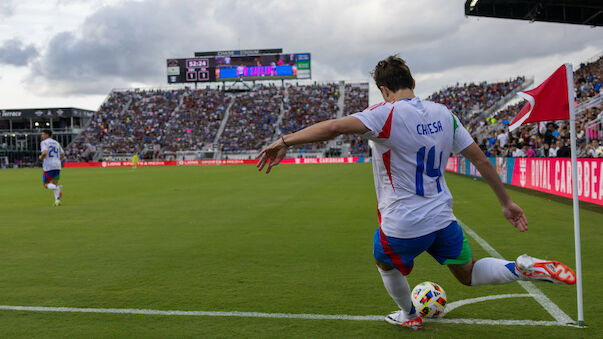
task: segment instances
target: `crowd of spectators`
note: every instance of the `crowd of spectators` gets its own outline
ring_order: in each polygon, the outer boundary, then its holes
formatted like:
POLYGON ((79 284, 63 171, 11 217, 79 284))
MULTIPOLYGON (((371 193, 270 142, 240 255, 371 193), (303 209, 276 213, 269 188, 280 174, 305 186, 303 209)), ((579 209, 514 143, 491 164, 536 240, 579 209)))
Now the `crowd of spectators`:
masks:
MULTIPOLYGON (((321 84, 309 85, 259 86, 252 90, 232 97, 222 91, 210 89, 142 90, 113 91, 80 134, 65 150, 68 161, 90 161, 99 147, 107 155, 140 153, 144 149, 157 150, 154 156, 181 151, 201 150, 215 139, 229 103, 233 99, 229 118, 219 141, 221 149, 226 152, 256 151, 280 135, 294 132, 315 123, 336 117, 341 108, 345 116, 361 111, 368 106, 368 86, 364 84, 345 84, 344 107, 339 107, 340 85, 335 83, 321 84), (276 128, 282 104, 285 109, 278 130, 276 128)), ((461 119, 486 154, 492 156, 569 156, 569 126, 566 121, 525 125, 509 134, 508 125, 524 105, 524 101, 507 107, 484 119, 481 114, 524 83, 525 77, 518 77, 505 82, 458 84, 433 93, 427 99, 444 104, 461 119)), ((586 128, 589 122, 603 120, 600 104, 578 112, 577 119, 578 156, 593 157, 601 156, 601 131, 586 128)), ((574 74, 577 103, 582 103, 603 92, 603 56, 594 61, 580 65, 574 74)), ((350 144, 350 153, 354 155, 368 155, 369 151, 367 141, 355 136, 345 136, 340 140, 350 144)), ((324 142, 292 148, 296 151, 303 152, 326 148, 324 142)))
MULTIPOLYGON (((523 100, 518 103, 507 107, 486 118, 475 119, 468 124, 469 130, 479 141, 478 143, 487 156, 495 156, 532 157, 536 156, 549 157, 570 157, 570 131, 569 122, 563 121, 522 125, 511 133, 507 132, 510 123, 518 114, 525 104, 523 100)), ((603 137, 597 129, 588 129, 588 123, 602 118, 603 105, 599 105, 577 112, 576 121, 577 157, 601 157, 600 139, 603 137)), ((603 74, 603 56, 592 62, 582 64, 574 73, 576 103, 581 103, 603 92, 601 81, 603 74)))
MULTIPOLYGON (((478 144, 487 156, 524 157, 567 157, 571 155, 569 149, 571 140, 569 121, 564 121, 535 123, 521 126, 512 132, 508 131, 509 121, 519 113, 524 103, 518 103, 502 110, 489 120, 493 127, 498 129, 491 129, 488 136, 481 136, 477 133, 472 133, 479 140, 478 144)), ((587 109, 577 114, 576 121, 577 157, 601 157, 601 149, 599 145, 599 136, 586 129, 587 122, 595 120, 601 113, 603 106, 587 109)))
MULTIPOLYGON (((219 141, 221 149, 226 152, 240 152, 258 150, 279 134, 293 132, 320 121, 334 118, 338 112, 339 84, 316 84, 305 86, 297 86, 289 85, 285 88, 273 85, 267 86, 260 85, 248 92, 237 94, 234 98, 222 91, 213 89, 141 90, 113 91, 97 113, 92 118, 89 124, 66 149, 67 161, 90 161, 99 147, 104 155, 113 156, 135 153, 141 155, 146 151, 151 151, 151 157, 155 158, 181 151, 194 151, 203 149, 213 142, 216 137, 230 100, 233 100, 229 117, 219 141), (275 130, 283 102, 285 110, 280 130, 275 130), (285 90, 289 99, 284 102, 285 90)), ((296 148, 300 151, 326 146, 322 144, 296 148)))
MULTIPOLYGON (((520 129, 516 132, 510 132, 506 129, 491 133, 490 137, 482 139, 480 147, 487 156, 496 157, 562 157, 566 158, 571 156, 570 145, 569 123, 565 122, 558 124, 552 122, 547 123, 537 124, 534 128, 524 128, 520 129)), ((598 139, 592 139, 588 142, 584 137, 584 130, 577 129, 577 157, 603 157, 603 150, 598 139)))
MULTIPOLYGON (((339 109, 338 102, 340 94, 339 91, 339 85, 335 83, 323 84, 303 85, 297 86, 287 85, 286 89, 288 96, 285 102, 285 112, 279 128, 279 135, 291 133, 321 121, 335 118, 339 109)), ((300 146, 295 146, 292 148, 301 152, 325 148, 327 144, 324 142, 300 146)))
POLYGON ((180 102, 185 90, 152 90, 150 91, 136 91, 130 92, 132 99, 131 103, 118 118, 110 121, 109 128, 109 133, 103 138, 102 143, 104 153, 113 155, 123 153, 140 153, 145 146, 153 147, 156 144, 165 143, 167 138, 171 137, 168 123, 172 114, 180 102))
POLYGON ((477 84, 473 83, 466 83, 462 85, 458 83, 454 86, 448 87, 430 95, 427 100, 433 101, 442 104, 446 106, 463 121, 467 121, 474 117, 476 113, 480 113, 491 107, 506 95, 522 85, 525 81, 525 77, 517 77, 509 81, 493 83, 482 82, 477 84))
POLYGON ((141 154, 145 150, 152 152, 151 157, 159 157, 161 153, 167 153, 185 150, 198 150, 208 142, 212 142, 215 137, 226 108, 228 99, 222 91, 210 89, 197 90, 179 89, 175 90, 142 90, 114 91, 93 117, 88 125, 66 149, 67 161, 89 161, 100 146, 104 155, 141 154))
POLYGON ((594 96, 600 93, 603 85, 603 55, 594 61, 587 63, 582 63, 578 69, 574 73, 574 80, 576 92, 576 101, 579 102, 585 101, 594 96))
POLYGON ((225 114, 230 98, 220 89, 207 89, 189 90, 184 93, 181 106, 170 114, 170 118, 166 125, 166 135, 157 141, 161 148, 161 153, 172 153, 180 151, 193 151, 200 150, 213 143, 225 114))
POLYGON ((271 141, 275 133, 275 129, 276 123, 280 114, 283 97, 283 88, 272 85, 270 86, 263 86, 261 85, 252 91, 239 94, 235 97, 234 102, 230 110, 230 115, 219 141, 222 151, 229 152, 237 152, 244 151, 259 150, 264 146, 271 141))
MULTIPOLYGON (((344 114, 345 116, 363 111, 365 109, 369 106, 369 92, 368 83, 363 84, 345 84, 344 105, 344 114)), ((359 136, 349 135, 344 135, 342 138, 343 143, 350 143, 350 154, 354 156, 365 156, 369 154, 369 149, 368 142, 366 139, 359 136)))
POLYGON ((65 153, 67 161, 90 161, 97 149, 97 145, 99 145, 109 132, 109 126, 114 124, 113 121, 120 118, 120 114, 129 103, 132 98, 129 92, 112 92, 101 106, 97 113, 92 117, 90 122, 83 130, 65 149, 65 153))

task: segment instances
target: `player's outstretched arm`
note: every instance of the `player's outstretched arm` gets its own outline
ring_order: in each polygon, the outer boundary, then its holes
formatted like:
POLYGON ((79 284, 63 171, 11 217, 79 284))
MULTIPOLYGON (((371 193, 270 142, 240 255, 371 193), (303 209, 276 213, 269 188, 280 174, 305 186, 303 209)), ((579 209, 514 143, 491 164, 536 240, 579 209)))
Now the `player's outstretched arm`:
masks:
POLYGON ((287 148, 290 146, 329 140, 334 138, 342 134, 362 134, 370 131, 360 120, 354 117, 348 116, 343 118, 323 121, 291 134, 283 136, 261 151, 258 155, 259 161, 257 165, 258 170, 261 171, 267 165, 266 173, 268 174, 271 170, 271 168, 279 164, 286 154, 287 148))
POLYGON ((475 166, 485 180, 493 190, 500 202, 504 216, 512 225, 522 232, 528 230, 528 222, 522 209, 512 201, 492 164, 484 154, 476 143, 473 143, 460 153, 469 160, 475 166))

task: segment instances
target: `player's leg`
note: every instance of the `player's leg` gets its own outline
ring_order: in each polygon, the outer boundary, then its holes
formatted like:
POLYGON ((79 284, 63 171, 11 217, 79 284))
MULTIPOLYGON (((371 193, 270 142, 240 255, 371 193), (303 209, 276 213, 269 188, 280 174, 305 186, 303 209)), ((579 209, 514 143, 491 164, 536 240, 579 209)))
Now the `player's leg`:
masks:
POLYGON ((473 257, 467 264, 448 264, 448 267, 454 276, 462 283, 467 286, 492 285, 510 283, 521 279, 520 275, 516 270, 514 262, 501 259, 487 257, 476 261, 473 257))
POLYGON ((436 232, 436 238, 432 246, 428 251, 440 264, 447 265, 454 276, 463 284, 468 286, 472 286, 488 284, 500 284, 512 282, 519 280, 520 276, 516 271, 514 262, 504 260, 495 258, 484 258, 476 261, 472 254, 470 247, 460 225, 456 222, 452 222, 449 226, 436 232))
POLYGON ((453 274, 461 283, 472 286, 504 284, 520 280, 546 281, 561 284, 574 284, 576 280, 574 272, 568 267, 561 262, 543 260, 531 257, 524 254, 514 262, 496 258, 487 257, 476 261, 473 259, 465 264, 453 264, 447 265, 453 274))
POLYGON ((463 264, 451 264, 447 265, 451 272, 459 282, 463 283, 462 284, 470 286, 472 281, 472 271, 476 260, 472 257, 467 263, 463 264))
POLYGON ((43 172, 43 181, 44 187, 53 191, 55 201, 55 205, 60 205, 60 197, 62 194, 62 187, 58 185, 58 181, 60 177, 60 171, 56 170, 51 171, 43 172))
POLYGON ((401 310, 403 310, 409 314, 414 313, 414 310, 410 294, 411 291, 406 278, 399 270, 385 263, 376 260, 377 267, 382 279, 384 285, 388 293, 401 310))
POLYGON ((555 261, 545 261, 524 255, 520 256, 515 262, 502 259, 489 257, 475 260, 472 255, 469 246, 460 226, 456 222, 438 232, 433 247, 427 251, 439 262, 448 266, 453 275, 462 283, 469 286, 492 285, 510 283, 519 280, 538 280, 559 283, 571 284, 575 282, 575 275, 567 266, 555 261))
POLYGON ((374 255, 378 269, 383 281, 385 287, 388 293, 401 309, 389 315, 384 319, 390 323, 416 329, 422 327, 422 321, 416 312, 411 299, 411 289, 405 276, 410 273, 414 264, 413 259, 427 248, 432 240, 431 235, 412 239, 400 239, 386 236, 379 227, 375 233, 374 240, 374 255))
POLYGON ((62 185, 60 185, 58 184, 59 178, 59 174, 56 174, 53 179, 52 182, 52 184, 57 188, 54 190, 55 204, 59 204, 62 197, 62 185))
POLYGON ((56 188, 56 186, 53 182, 52 184, 53 177, 52 177, 50 172, 48 172, 44 171, 42 176, 43 184, 44 187, 51 190, 55 190, 56 188))

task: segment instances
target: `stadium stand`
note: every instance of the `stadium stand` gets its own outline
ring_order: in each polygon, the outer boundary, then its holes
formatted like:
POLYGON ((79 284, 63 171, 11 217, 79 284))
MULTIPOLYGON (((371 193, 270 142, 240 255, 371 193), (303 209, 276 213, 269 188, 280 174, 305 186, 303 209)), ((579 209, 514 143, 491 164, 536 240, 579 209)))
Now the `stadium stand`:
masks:
MULTIPOLYGON (((279 128, 279 134, 285 134, 290 133, 301 129, 315 123, 326 120, 335 118, 339 108, 337 103, 339 99, 339 85, 334 83, 318 84, 297 86, 287 85, 286 89, 288 93, 287 99, 285 103, 285 112, 279 128)), ((291 148, 302 153, 313 150, 321 149, 325 148, 327 143, 323 142, 310 145, 298 146, 291 148)))
POLYGON ((110 133, 109 126, 115 125, 119 114, 125 109, 132 99, 128 92, 111 92, 96 114, 92 118, 88 125, 83 130, 65 149, 66 157, 67 161, 89 161, 93 160, 101 141, 106 135, 110 133))
POLYGON ((226 153, 232 152, 253 151, 258 151, 264 146, 271 141, 275 133, 275 126, 280 113, 280 106, 284 96, 282 87, 270 86, 264 86, 260 85, 253 91, 243 93, 236 96, 229 117, 222 135, 219 142, 222 151, 226 153))
MULTIPOLYGON (((369 104, 369 90, 368 83, 363 84, 345 84, 344 114, 345 116, 359 112, 360 112, 367 108, 369 104)), ((349 155, 356 156, 367 156, 369 153, 368 141, 358 136, 347 135, 342 137, 342 141, 349 144, 349 155)))
POLYGON ((493 83, 482 82, 477 84, 473 83, 458 84, 443 89, 430 95, 427 99, 445 105, 466 124, 469 121, 473 119, 482 112, 493 106, 506 95, 522 85, 525 81, 525 77, 518 77, 510 81, 493 83))
POLYGON ((188 90, 184 92, 182 105, 172 113, 170 119, 167 124, 167 132, 164 139, 160 140, 161 152, 164 156, 167 154, 173 155, 177 152, 182 151, 195 151, 200 150, 212 143, 215 138, 225 113, 228 103, 231 99, 222 90, 208 89, 188 90))
POLYGON ((82 149, 82 144, 86 145, 85 149, 91 152, 96 147, 105 155, 115 155, 125 153, 140 153, 145 145, 151 145, 156 141, 160 142, 167 132, 166 126, 171 114, 179 104, 182 91, 173 91, 153 90, 147 91, 129 90, 124 92, 114 91, 110 95, 90 124, 85 130, 68 148, 66 152, 68 160, 80 160, 77 158, 86 155, 77 153, 82 149))
MULTIPOLYGON (((507 128, 510 123, 519 112, 525 103, 522 101, 499 110, 485 119, 474 119, 467 125, 486 154, 494 156, 526 156, 569 157, 569 145, 570 141, 569 128, 569 123, 565 121, 525 125, 510 133, 507 128)), ((601 156, 601 148, 597 145, 603 137, 601 133, 603 117, 601 112, 603 107, 602 81, 603 73, 603 56, 600 56, 593 61, 581 64, 574 74, 577 121, 576 127, 578 142, 578 156, 585 157, 596 157, 601 156)))
POLYGON ((144 155, 148 158, 157 158, 185 150, 196 150, 213 141, 229 100, 222 91, 210 89, 196 90, 159 90, 141 91, 137 90, 113 91, 87 127, 65 150, 68 161, 77 161, 92 160, 97 149, 104 157, 135 153, 144 155))
MULTIPOLYGON (((335 83, 315 84, 309 85, 287 84, 283 87, 272 85, 259 85, 248 91, 234 94, 215 89, 128 90, 111 92, 89 123, 66 149, 68 161, 98 160, 105 157, 136 153, 146 158, 173 158, 177 152, 191 152, 213 147, 216 141, 223 155, 255 152, 280 135, 293 132, 320 121, 335 118, 337 114, 350 115, 368 107, 368 84, 348 83, 343 87, 335 83), (341 88, 345 92, 341 101, 341 88)), ((460 118, 487 155, 514 156, 567 156, 569 129, 567 122, 527 125, 510 134, 506 128, 522 107, 523 102, 507 104, 517 91, 526 87, 526 77, 517 77, 508 81, 492 83, 469 83, 450 86, 431 94, 427 99, 444 104, 460 118)), ((603 60, 603 55, 581 65, 574 73, 578 119, 579 156, 599 156, 602 147, 596 145, 603 137, 602 92, 603 60)), ((344 136, 338 144, 346 151, 342 155, 366 156, 370 153, 367 142, 359 137, 344 136)), ((292 153, 326 152, 327 142, 292 149, 292 153)))

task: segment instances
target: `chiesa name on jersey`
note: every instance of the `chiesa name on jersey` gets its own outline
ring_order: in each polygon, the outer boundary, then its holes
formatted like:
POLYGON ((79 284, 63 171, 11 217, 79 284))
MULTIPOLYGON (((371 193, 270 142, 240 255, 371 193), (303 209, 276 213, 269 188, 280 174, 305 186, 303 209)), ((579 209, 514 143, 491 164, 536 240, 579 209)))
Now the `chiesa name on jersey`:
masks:
POLYGON ((418 134, 421 135, 436 134, 434 133, 442 132, 443 130, 442 126, 441 121, 431 122, 433 123, 423 124, 418 124, 416 128, 418 134))

